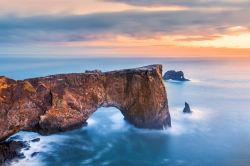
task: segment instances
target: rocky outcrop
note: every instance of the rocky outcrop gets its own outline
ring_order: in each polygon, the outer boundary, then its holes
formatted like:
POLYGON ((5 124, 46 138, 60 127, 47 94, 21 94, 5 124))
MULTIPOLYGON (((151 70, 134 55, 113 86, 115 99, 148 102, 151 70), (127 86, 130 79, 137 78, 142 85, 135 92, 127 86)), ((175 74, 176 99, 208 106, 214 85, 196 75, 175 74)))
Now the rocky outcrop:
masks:
POLYGON ((168 80, 183 81, 190 81, 190 80, 185 78, 184 75, 185 74, 181 71, 169 70, 171 71, 167 71, 164 75, 163 78, 164 80, 168 80))
POLYGON ((6 142, 0 143, 0 165, 4 163, 6 163, 11 160, 15 158, 24 158, 24 155, 20 152, 22 148, 24 148, 26 146, 24 142, 18 141, 8 141, 6 142))
POLYGON ((62 74, 24 80, 18 81, 5 77, 0 77, 0 140, 4 140, 13 134, 21 130, 38 132, 42 134, 49 134, 63 131, 79 127, 86 123, 87 119, 100 107, 115 107, 119 109, 127 121, 139 128, 160 129, 171 125, 166 91, 162 81, 162 65, 153 65, 139 68, 107 72, 95 71, 89 71, 85 73, 62 74))
POLYGON ((183 113, 192 113, 192 112, 188 103, 186 102, 185 101, 185 106, 183 110, 183 113))

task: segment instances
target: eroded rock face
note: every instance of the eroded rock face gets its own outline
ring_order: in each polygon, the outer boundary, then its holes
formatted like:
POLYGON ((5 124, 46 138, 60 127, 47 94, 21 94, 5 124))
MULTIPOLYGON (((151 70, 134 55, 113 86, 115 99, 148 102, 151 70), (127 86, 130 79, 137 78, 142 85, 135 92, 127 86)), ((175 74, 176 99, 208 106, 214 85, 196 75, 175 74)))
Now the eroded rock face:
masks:
POLYGON ((42 134, 49 134, 67 130, 79 127, 86 123, 86 120, 100 107, 107 107, 111 106, 119 109, 127 121, 139 128, 160 129, 171 125, 167 98, 165 88, 162 81, 162 65, 153 65, 139 68, 115 71, 108 72, 94 71, 89 71, 85 73, 63 74, 30 79, 19 81, 13 80, 6 77, 0 77, 0 140, 4 140, 14 133, 22 130, 38 132, 42 134))

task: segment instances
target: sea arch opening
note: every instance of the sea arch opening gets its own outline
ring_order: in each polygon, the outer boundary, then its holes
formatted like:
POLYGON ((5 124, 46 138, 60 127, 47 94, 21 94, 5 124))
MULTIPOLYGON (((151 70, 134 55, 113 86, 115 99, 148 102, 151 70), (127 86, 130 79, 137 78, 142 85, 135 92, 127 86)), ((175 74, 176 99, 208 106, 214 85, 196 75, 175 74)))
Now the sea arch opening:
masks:
POLYGON ((126 121, 123 114, 122 113, 118 108, 114 107, 110 106, 112 107, 101 107, 99 108, 88 118, 87 123, 87 127, 89 128, 98 130, 100 132, 106 132, 104 133, 111 131, 119 131, 126 128, 130 126, 126 121))

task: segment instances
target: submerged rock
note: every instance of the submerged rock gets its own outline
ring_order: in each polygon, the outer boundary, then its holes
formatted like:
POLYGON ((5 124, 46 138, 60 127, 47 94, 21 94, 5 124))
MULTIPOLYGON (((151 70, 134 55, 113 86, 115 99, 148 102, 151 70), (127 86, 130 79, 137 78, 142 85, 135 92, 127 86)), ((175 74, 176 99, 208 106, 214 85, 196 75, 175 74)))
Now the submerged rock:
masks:
POLYGON ((20 152, 22 148, 24 148, 26 146, 24 142, 18 141, 8 141, 0 143, 0 165, 9 161, 15 158, 22 159, 20 158, 24 158, 24 157, 23 153, 20 152))
POLYGON ((40 138, 34 138, 36 139, 32 139, 31 142, 39 142, 40 140, 40 138))
POLYGON ((192 113, 192 112, 188 103, 186 102, 185 101, 185 106, 183 110, 183 113, 192 113))
POLYGON ((37 156, 40 152, 33 152, 31 155, 31 157, 33 157, 37 156))
POLYGON ((168 80, 183 81, 190 81, 190 80, 185 78, 184 75, 185 74, 181 71, 169 70, 171 71, 167 71, 164 75, 163 78, 164 80, 168 80))
POLYGON ((42 134, 48 134, 60 132, 67 130, 81 127, 94 112, 100 107, 115 107, 119 109, 124 116, 126 120, 135 126, 140 128, 161 129, 171 125, 170 116, 168 108, 168 103, 166 91, 162 79, 162 65, 152 65, 144 67, 107 72, 95 71, 84 73, 62 74, 45 77, 35 78, 17 81, 6 77, 0 77, 0 141, 5 139, 19 131, 33 131, 42 134))

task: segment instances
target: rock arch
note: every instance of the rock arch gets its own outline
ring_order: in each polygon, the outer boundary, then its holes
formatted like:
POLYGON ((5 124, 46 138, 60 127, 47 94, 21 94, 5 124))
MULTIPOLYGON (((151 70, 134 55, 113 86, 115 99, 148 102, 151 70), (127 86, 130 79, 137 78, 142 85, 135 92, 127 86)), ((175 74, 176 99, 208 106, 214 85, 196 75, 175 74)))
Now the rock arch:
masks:
POLYGON ((108 107, 110 106, 118 108, 122 113, 128 122, 139 128, 160 129, 171 125, 166 91, 162 79, 162 65, 152 65, 145 67, 107 72, 95 71, 87 71, 83 73, 62 74, 44 77, 29 79, 21 81, 17 81, 4 77, 0 77, 0 140, 4 140, 11 135, 21 130, 34 131, 43 134, 49 134, 63 131, 82 126, 90 116, 93 113, 100 107, 108 107))

